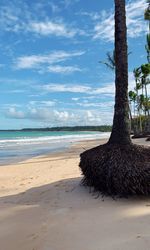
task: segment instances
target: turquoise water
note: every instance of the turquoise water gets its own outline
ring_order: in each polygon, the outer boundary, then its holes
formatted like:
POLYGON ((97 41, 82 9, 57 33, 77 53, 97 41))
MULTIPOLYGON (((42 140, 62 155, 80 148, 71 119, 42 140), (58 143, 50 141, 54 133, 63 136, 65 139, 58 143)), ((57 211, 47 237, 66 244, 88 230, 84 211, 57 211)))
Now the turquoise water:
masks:
POLYGON ((107 138, 109 135, 109 133, 95 132, 68 132, 64 131, 58 132, 44 131, 46 132, 36 131, 1 131, 0 134, 0 165, 16 162, 29 158, 43 154, 64 150, 65 148, 69 147, 72 142, 76 142, 82 140, 96 139, 107 138))
POLYGON ((45 132, 37 131, 0 131, 0 140, 10 139, 32 138, 51 136, 55 136, 56 137, 60 136, 77 135, 91 135, 100 134, 100 132, 95 132, 87 131, 89 132, 83 131, 76 132, 68 131, 50 131, 43 131, 45 132))

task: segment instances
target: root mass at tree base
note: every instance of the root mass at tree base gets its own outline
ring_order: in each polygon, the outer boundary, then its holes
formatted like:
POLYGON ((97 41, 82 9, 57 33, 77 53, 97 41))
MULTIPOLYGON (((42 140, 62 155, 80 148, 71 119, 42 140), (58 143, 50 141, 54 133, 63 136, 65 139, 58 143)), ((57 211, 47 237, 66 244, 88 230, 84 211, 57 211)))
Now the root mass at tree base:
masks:
POLYGON ((91 149, 84 152, 80 155, 81 158, 80 163, 80 167, 84 176, 83 180, 83 184, 92 187, 97 191, 99 191, 104 194, 113 196, 115 195, 125 197, 129 195, 150 195, 150 148, 136 145, 132 144, 126 145, 110 144, 108 143, 91 149))

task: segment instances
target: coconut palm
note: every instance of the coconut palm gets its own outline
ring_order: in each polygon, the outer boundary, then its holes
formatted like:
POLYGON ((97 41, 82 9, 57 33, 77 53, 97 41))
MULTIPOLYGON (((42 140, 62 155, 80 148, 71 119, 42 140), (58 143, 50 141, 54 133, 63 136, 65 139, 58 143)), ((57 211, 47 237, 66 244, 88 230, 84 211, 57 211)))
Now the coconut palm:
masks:
POLYGON ((147 35, 147 43, 145 47, 147 52, 147 59, 149 64, 150 62, 150 0, 147 1, 148 5, 147 9, 145 11, 144 16, 145 20, 147 20, 148 21, 149 31, 147 35))
MULTIPOLYGON (((146 10, 145 11, 144 16, 145 20, 147 20, 150 24, 150 0, 147 0, 148 6, 146 10)), ((148 27, 150 28, 150 26, 148 27)), ((149 29, 149 30, 150 30, 150 29, 149 29)))
POLYGON ((114 71, 115 69, 115 51, 113 50, 112 54, 111 52, 107 52, 106 54, 107 58, 106 56, 106 61, 101 61, 99 62, 105 65, 110 69, 114 71))
POLYGON ((150 0, 145 1, 149 4, 146 10, 145 9, 144 17, 145 15, 145 20, 149 20, 150 18, 150 0))
POLYGON ((147 99, 144 95, 141 99, 141 105, 143 109, 144 113, 148 113, 150 109, 149 102, 150 104, 150 99, 148 96, 147 99))
MULTIPOLYGON (((135 105, 135 101, 137 102, 138 103, 139 94, 139 90, 141 89, 141 68, 139 67, 140 68, 135 68, 133 71, 134 76, 136 85, 134 89, 136 92, 136 100, 133 99, 135 98, 133 98, 132 102, 133 101, 135 105)), ((135 97, 135 95, 133 96, 132 94, 132 98, 133 97, 135 97)))
MULTIPOLYGON (((146 99, 144 100, 148 100, 148 98, 147 85, 149 84, 149 80, 148 77, 150 74, 150 64, 148 63, 149 64, 144 64, 141 66, 142 80, 142 84, 144 85, 145 91, 145 97, 146 99)), ((148 114, 149 116, 149 110, 150 109, 146 108, 148 114)))
POLYGON ((143 132, 142 121, 142 111, 146 112, 145 111, 144 104, 145 102, 145 98, 143 94, 140 94, 138 97, 138 101, 137 106, 138 112, 139 118, 138 116, 139 120, 139 128, 141 134, 143 132))
POLYGON ((126 196, 130 194, 150 194, 150 149, 135 145, 132 144, 130 137, 129 125, 128 85, 128 72, 127 49, 126 27, 125 4, 125 0, 115 0, 115 60, 116 64, 115 71, 115 84, 116 88, 115 103, 115 108, 112 131, 108 143, 86 151, 81 154, 80 167, 84 176, 83 183, 105 194, 114 195, 126 196))
POLYGON ((137 87, 137 83, 138 85, 140 83, 141 69, 140 67, 136 68, 133 70, 134 77, 135 79, 136 85, 137 87))
POLYGON ((135 118, 135 116, 136 108, 135 110, 136 107, 137 95, 138 94, 133 91, 129 91, 129 98, 130 102, 133 102, 133 113, 135 118))
POLYGON ((137 134, 138 130, 140 130, 140 134, 142 131, 142 126, 141 111, 140 100, 139 95, 139 91, 142 87, 142 93, 143 91, 143 87, 141 79, 141 67, 137 67, 139 68, 135 68, 133 71, 134 76, 136 85, 134 89, 136 92, 136 100, 134 100, 134 97, 135 97, 133 94, 132 98, 133 100, 132 100, 134 104, 134 108, 135 106, 135 101, 137 105, 137 113, 138 117, 136 117, 136 119, 137 127, 135 132, 136 132, 137 134), (139 126, 139 129, 138 128, 139 126))
POLYGON ((147 54, 147 60, 149 64, 150 62, 150 34, 147 34, 146 41, 147 39, 147 45, 146 43, 145 47, 147 54))
POLYGON ((131 127, 130 130, 131 131, 133 129, 135 131, 134 121, 132 115, 132 101, 133 103, 133 109, 134 119, 135 117, 135 109, 136 105, 137 95, 134 91, 129 91, 129 112, 131 121, 131 125, 129 126, 131 127))

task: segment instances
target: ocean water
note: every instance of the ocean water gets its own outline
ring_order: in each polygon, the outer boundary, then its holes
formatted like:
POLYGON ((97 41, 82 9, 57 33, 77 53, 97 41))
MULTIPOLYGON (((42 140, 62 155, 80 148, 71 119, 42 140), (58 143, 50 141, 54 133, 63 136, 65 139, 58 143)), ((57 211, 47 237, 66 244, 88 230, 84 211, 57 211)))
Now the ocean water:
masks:
POLYGON ((36 156, 53 152, 61 151, 69 147, 71 143, 76 142, 83 140, 97 139, 108 138, 110 133, 96 132, 62 132, 64 131, 58 132, 54 132, 48 131, 44 132, 36 131, 3 131, 1 132, 0 133, 0 165, 2 165, 21 161, 36 156))

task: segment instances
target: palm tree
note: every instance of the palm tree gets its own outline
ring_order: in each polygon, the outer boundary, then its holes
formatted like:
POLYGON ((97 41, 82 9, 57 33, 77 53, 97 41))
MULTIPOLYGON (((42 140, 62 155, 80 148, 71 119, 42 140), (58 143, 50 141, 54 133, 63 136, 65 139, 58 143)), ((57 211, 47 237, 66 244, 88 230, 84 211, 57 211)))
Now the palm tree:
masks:
POLYGON ((143 132, 142 121, 142 110, 145 111, 144 104, 145 98, 143 94, 140 94, 138 98, 137 108, 138 110, 139 118, 138 116, 139 120, 139 124, 140 132, 141 134, 143 132))
POLYGON ((105 65, 110 69, 113 71, 115 70, 115 50, 113 50, 112 54, 111 52, 107 52, 106 54, 107 58, 106 56, 106 61, 98 61, 101 63, 105 65))
POLYGON ((150 20, 150 0, 147 0, 148 5, 149 4, 147 9, 146 9, 144 14, 145 20, 150 20))
POLYGON ((150 109, 150 98, 148 96, 147 98, 145 97, 143 102, 144 110, 145 108, 148 113, 150 109))
POLYGON ((136 109, 135 110, 137 98, 137 93, 136 93, 133 91, 129 91, 129 98, 130 102, 133 102, 133 111, 134 117, 135 119, 135 115, 136 109))
POLYGON ((95 148, 83 152, 80 156, 80 167, 84 176, 83 183, 84 184, 94 188, 96 190, 109 195, 116 195, 125 196, 133 194, 150 194, 150 148, 145 148, 132 144, 130 137, 129 123, 128 87, 128 71, 127 50, 126 27, 125 4, 125 0, 115 0, 115 59, 116 63, 115 72, 116 77, 115 80, 116 91, 115 100, 115 108, 112 131, 108 142, 95 148))
MULTIPOLYGON (((138 84, 140 84, 141 68, 139 66, 137 69, 136 67, 133 71, 134 76, 136 84, 136 88, 138 90, 140 86, 138 84), (137 86, 138 85, 138 88, 137 86)), ((137 94, 138 94, 138 93, 137 92, 137 94)))
POLYGON ((147 60, 149 64, 150 62, 150 34, 147 34, 147 45, 146 43, 145 47, 147 54, 147 60))
POLYGON ((147 20, 148 21, 149 31, 147 35, 147 43, 145 47, 147 52, 147 59, 149 64, 150 62, 150 0, 147 1, 148 5, 147 9, 145 11, 144 16, 145 20, 147 20))
POLYGON ((141 79, 141 67, 137 67, 139 68, 135 68, 133 71, 134 76, 136 85, 134 89, 136 92, 136 99, 135 101, 133 97, 134 106, 136 101, 137 105, 137 107, 138 117, 136 117, 137 127, 136 131, 134 132, 137 133, 138 133, 140 129, 140 132, 141 134, 142 130, 142 126, 141 113, 139 93, 139 89, 140 91, 141 87, 143 92, 143 87, 141 79), (141 128, 139 129, 138 130, 138 127, 141 128), (139 124, 139 126, 137 125, 139 124), (139 119, 139 122, 138 121, 139 119))
MULTIPOLYGON (((143 64, 141 67, 142 78, 142 82, 144 86, 145 90, 145 94, 146 100, 148 100, 147 85, 149 84, 149 80, 148 77, 150 74, 150 64, 149 63, 147 64, 143 64)), ((147 112, 149 116, 149 109, 147 109, 147 112)))
POLYGON ((135 127, 134 124, 135 126, 134 121, 132 115, 132 101, 133 103, 133 109, 134 119, 135 117, 135 109, 137 97, 137 94, 133 91, 129 91, 129 111, 131 123, 129 124, 131 124, 130 127, 130 131, 133 129, 135 132, 135 127))

